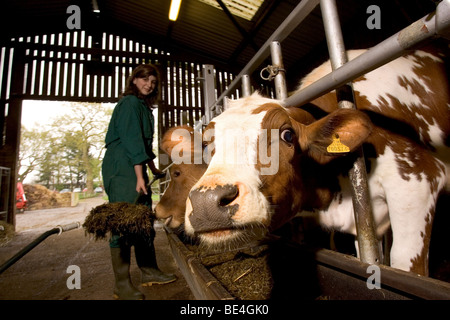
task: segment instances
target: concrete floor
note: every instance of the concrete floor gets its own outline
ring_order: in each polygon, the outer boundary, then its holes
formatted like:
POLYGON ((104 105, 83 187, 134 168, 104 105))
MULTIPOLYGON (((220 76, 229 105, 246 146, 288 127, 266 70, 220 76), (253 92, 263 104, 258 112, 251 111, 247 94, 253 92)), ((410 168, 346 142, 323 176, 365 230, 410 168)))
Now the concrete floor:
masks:
MULTIPOLYGON (((108 242, 104 240, 95 241, 92 237, 86 235, 84 229, 80 228, 58 234, 51 235, 0 275, 0 300, 112 300, 114 281, 110 257, 108 242), (75 283, 69 279, 74 273, 69 267, 74 265, 79 267, 81 288, 69 289, 67 283, 75 283)), ((43 233, 57 226, 77 222, 83 223, 86 216, 92 208, 105 202, 100 196, 92 199, 82 200, 76 207, 45 210, 26 211, 16 216, 16 236, 9 242, 0 248, 0 266, 43 233)), ((156 251, 159 267, 165 272, 177 274, 178 280, 170 284, 147 287, 139 286, 140 272, 133 257, 131 265, 131 275, 133 283, 145 294, 146 300, 191 300, 195 299, 179 270, 172 256, 165 232, 160 224, 155 224, 157 232, 155 240, 156 251)))

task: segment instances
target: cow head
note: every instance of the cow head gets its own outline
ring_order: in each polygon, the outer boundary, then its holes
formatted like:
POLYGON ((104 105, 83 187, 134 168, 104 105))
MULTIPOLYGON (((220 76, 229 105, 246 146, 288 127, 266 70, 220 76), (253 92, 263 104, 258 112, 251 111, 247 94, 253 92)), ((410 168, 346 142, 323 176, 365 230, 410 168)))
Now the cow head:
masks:
POLYGON ((321 185, 328 179, 320 179, 322 168, 340 156, 326 152, 328 146, 337 138, 352 151, 362 144, 369 135, 372 127, 370 120, 364 113, 354 110, 339 109, 317 121, 306 111, 295 108, 284 108, 275 100, 264 98, 256 93, 246 98, 230 102, 230 107, 211 122, 205 133, 214 129, 214 139, 204 139, 215 152, 205 173, 190 191, 186 206, 185 228, 187 233, 197 235, 203 243, 211 245, 239 245, 252 239, 263 237, 268 230, 274 230, 289 220, 300 210, 307 208, 317 208, 330 201, 329 187, 321 185))
POLYGON ((171 180, 163 195, 155 208, 155 213, 157 218, 166 220, 166 224, 172 228, 179 227, 184 221, 186 202, 189 192, 192 187, 204 173, 207 167, 202 154, 202 135, 189 126, 180 126, 169 129, 165 134, 161 142, 161 149, 170 157, 172 164, 169 169, 171 180))

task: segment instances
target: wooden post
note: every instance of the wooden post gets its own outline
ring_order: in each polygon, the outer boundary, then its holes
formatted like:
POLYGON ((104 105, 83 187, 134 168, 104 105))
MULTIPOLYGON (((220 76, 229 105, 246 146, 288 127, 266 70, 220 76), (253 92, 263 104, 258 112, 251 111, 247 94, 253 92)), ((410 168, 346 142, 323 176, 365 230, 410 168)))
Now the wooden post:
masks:
POLYGON ((5 143, 0 152, 0 165, 11 169, 9 188, 8 212, 5 221, 15 227, 16 189, 18 170, 17 166, 20 142, 21 124, 22 101, 23 103, 22 95, 24 79, 25 56, 23 50, 14 48, 13 61, 11 72, 11 89, 8 104, 8 115, 6 118, 5 143))

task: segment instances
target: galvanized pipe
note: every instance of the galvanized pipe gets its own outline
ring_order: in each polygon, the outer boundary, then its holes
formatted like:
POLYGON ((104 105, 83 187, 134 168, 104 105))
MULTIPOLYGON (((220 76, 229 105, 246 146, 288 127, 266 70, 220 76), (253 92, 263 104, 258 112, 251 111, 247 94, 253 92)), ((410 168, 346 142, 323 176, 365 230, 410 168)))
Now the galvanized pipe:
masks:
POLYGON ((373 70, 405 54, 408 50, 424 41, 436 36, 446 36, 450 27, 450 0, 445 0, 439 3, 434 14, 428 14, 372 48, 363 54, 348 62, 341 67, 288 98, 284 102, 285 105, 292 106, 300 106, 326 93, 351 81, 356 78, 373 70))
MULTIPOLYGON (((365 164, 363 151, 360 147, 357 152, 358 156, 349 172, 349 175, 352 186, 352 196, 359 253, 361 261, 370 264, 378 264, 380 261, 380 255, 377 237, 375 231, 375 224, 371 208, 370 198, 365 164)), ((330 58, 332 70, 336 70, 347 63, 347 57, 335 0, 321 0, 320 4, 330 58)), ((353 96, 353 89, 351 84, 347 84, 342 87, 336 89, 338 98, 339 108, 356 108, 353 96), (344 92, 347 100, 340 99, 344 92)))
POLYGON ((214 69, 214 65, 203 65, 203 72, 201 80, 204 80, 203 86, 203 90, 205 99, 204 103, 205 113, 204 118, 205 116, 205 123, 209 123, 209 122, 213 117, 213 109, 215 97, 215 88, 214 69))
MULTIPOLYGON (((319 3, 319 0, 302 0, 294 9, 278 28, 274 32, 263 45, 260 49, 240 72, 231 83, 226 91, 223 92, 216 101, 216 105, 222 101, 224 97, 229 96, 232 91, 235 90, 242 79, 243 75, 250 74, 258 68, 269 55, 269 46, 274 41, 278 41, 282 42, 285 38, 289 36, 292 31, 304 20, 319 3)), ((211 108, 215 108, 214 104, 211 108)))
POLYGON ((272 60, 272 67, 277 68, 277 74, 275 77, 274 81, 276 93, 276 98, 280 100, 285 99, 288 97, 286 81, 285 72, 282 56, 282 52, 280 42, 274 40, 270 45, 271 56, 272 60))
POLYGON ((29 244, 26 246, 15 255, 0 266, 0 275, 19 260, 26 254, 52 234, 60 234, 67 231, 78 228, 79 228, 81 223, 77 222, 62 226, 58 226, 42 234, 29 244))
POLYGON ((251 85, 250 78, 248 74, 246 74, 242 76, 242 89, 243 97, 246 97, 251 95, 251 85))

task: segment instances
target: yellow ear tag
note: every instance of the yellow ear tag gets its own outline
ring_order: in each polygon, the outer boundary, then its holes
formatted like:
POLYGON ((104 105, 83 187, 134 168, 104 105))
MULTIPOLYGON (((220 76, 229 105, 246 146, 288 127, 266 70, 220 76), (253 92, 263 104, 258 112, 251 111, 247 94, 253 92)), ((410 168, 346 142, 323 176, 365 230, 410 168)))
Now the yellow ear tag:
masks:
POLYGON ((333 136, 333 141, 327 148, 327 152, 332 153, 345 153, 350 152, 350 149, 340 141, 339 135, 336 134, 334 138, 333 136))

